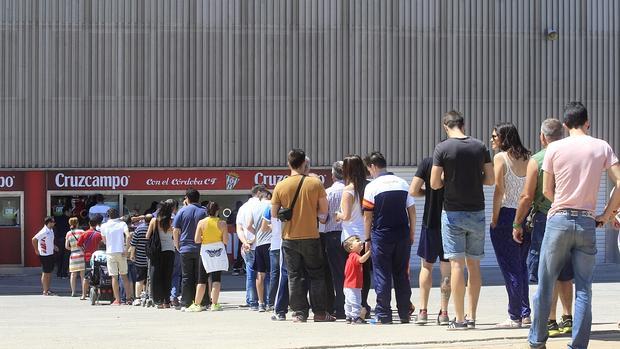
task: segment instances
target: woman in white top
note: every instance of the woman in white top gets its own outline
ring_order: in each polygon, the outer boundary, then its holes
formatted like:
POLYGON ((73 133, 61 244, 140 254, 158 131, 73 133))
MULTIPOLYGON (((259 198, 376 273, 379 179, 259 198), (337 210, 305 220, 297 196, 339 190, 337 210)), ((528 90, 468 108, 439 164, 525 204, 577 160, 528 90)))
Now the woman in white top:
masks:
POLYGON ((498 263, 504 278, 509 300, 508 308, 509 318, 505 321, 495 326, 499 328, 517 328, 531 324, 529 298, 529 284, 528 271, 526 263, 530 242, 530 234, 524 234, 524 240, 522 244, 516 243, 512 238, 513 223, 521 192, 524 186, 527 167, 531 152, 523 146, 516 128, 512 123, 500 123, 494 129, 492 135, 492 148, 498 152, 494 158, 495 188, 493 203, 493 213, 490 228, 490 235, 498 263))
MULTIPOLYGON (((362 159, 359 155, 349 155, 343 159, 343 175, 346 185, 343 191, 340 210, 336 216, 336 221, 342 221, 342 231, 341 242, 354 235, 360 237, 363 241, 364 231, 364 221, 362 209, 362 202, 365 188, 368 182, 367 179, 368 173, 365 165, 362 159)), ((370 308, 367 302, 368 294, 370 287, 370 281, 371 263, 369 258, 363 265, 363 274, 362 305, 366 310, 366 314, 370 314, 370 308)), ((365 317, 363 313, 361 318, 365 317)))

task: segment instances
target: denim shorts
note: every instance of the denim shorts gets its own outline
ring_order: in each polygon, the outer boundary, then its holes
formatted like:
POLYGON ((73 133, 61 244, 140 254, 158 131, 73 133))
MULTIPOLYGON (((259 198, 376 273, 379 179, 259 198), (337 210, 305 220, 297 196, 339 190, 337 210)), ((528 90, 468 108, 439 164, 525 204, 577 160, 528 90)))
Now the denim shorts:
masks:
POLYGON ((485 230, 485 213, 483 209, 482 211, 442 211, 442 241, 444 252, 444 258, 452 260, 455 259, 467 258, 481 260, 484 256, 485 230))

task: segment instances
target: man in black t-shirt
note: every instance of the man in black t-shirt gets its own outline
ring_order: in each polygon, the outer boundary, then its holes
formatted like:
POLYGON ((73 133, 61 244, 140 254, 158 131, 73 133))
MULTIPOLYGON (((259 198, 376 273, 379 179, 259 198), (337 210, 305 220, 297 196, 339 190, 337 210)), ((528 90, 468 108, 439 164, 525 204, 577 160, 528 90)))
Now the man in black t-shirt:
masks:
POLYGON ((428 311, 427 307, 430 290, 432 286, 432 272, 435 262, 439 259, 442 278, 441 285, 441 305, 436 324, 449 325, 449 319, 447 310, 450 294, 450 263, 444 256, 441 233, 441 217, 443 205, 443 189, 432 190, 430 183, 433 160, 430 156, 421 161, 409 189, 409 195, 416 197, 425 197, 424 212, 420 237, 417 254, 421 259, 421 267, 419 276, 420 292, 420 310, 415 324, 423 325, 428 322, 428 311))
POLYGON ((494 185, 493 165, 487 147, 480 141, 464 134, 464 118, 459 112, 451 111, 443 115, 443 126, 449 138, 436 146, 434 153, 431 174, 431 188, 436 190, 444 188, 444 197, 441 228, 444 257, 451 261, 451 285, 452 297, 455 308, 456 319, 448 325, 448 330, 464 330, 475 327, 475 319, 481 284, 480 269, 480 260, 484 257, 485 221, 483 185, 494 185), (464 272, 466 264, 468 271, 467 290, 469 302, 468 313, 470 317, 466 322, 464 306, 465 286, 464 272))

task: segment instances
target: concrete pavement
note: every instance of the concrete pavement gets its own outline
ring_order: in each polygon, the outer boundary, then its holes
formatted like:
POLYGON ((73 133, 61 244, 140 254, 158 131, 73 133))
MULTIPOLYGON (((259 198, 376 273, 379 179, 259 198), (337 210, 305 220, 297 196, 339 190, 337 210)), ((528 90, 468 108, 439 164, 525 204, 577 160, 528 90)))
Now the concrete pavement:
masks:
MULTIPOLYGON (((48 297, 27 294, 38 293, 37 275, 0 276, 0 319, 0 348, 59 348, 88 347, 177 348, 219 347, 228 348, 358 348, 380 347, 389 348, 523 348, 528 329, 494 330, 494 324, 506 318, 507 296, 503 286, 484 286, 481 293, 476 330, 461 332, 447 332, 445 328, 432 324, 424 326, 395 324, 386 326, 366 325, 347 325, 343 322, 295 324, 291 321, 273 322, 269 320, 270 314, 238 309, 237 305, 243 303, 244 291, 224 291, 221 300, 225 308, 224 312, 183 313, 179 311, 127 306, 90 306, 88 302, 69 297, 48 297), (7 291, 28 287, 14 295, 7 295, 7 291)), ((594 299, 593 304, 594 321, 591 348, 620 348, 620 333, 615 322, 620 321, 618 296, 620 291, 620 281, 593 284, 594 299)), ((564 348, 569 338, 558 338, 550 341, 547 348, 564 348)), ((611 266, 608 271, 598 268, 598 274, 606 279, 614 278, 616 266, 611 266)), ((224 287, 241 282, 242 278, 226 276, 223 281, 224 287)), ((438 290, 431 292, 430 304, 438 304, 438 290)), ((417 302, 418 290, 413 288, 413 302, 417 302)), ((375 296, 371 293, 370 300, 374 303, 375 296)))

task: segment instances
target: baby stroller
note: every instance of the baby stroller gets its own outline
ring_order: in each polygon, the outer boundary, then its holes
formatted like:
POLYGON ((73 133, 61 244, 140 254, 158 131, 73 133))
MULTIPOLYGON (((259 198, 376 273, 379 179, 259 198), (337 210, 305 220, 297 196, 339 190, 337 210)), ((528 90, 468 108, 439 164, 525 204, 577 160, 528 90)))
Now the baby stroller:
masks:
POLYGON ((107 265, 107 257, 103 251, 97 251, 92 255, 91 264, 91 269, 89 277, 90 290, 89 297, 92 305, 95 305, 102 301, 114 302, 114 297, 112 287, 112 279, 108 272, 107 265))

